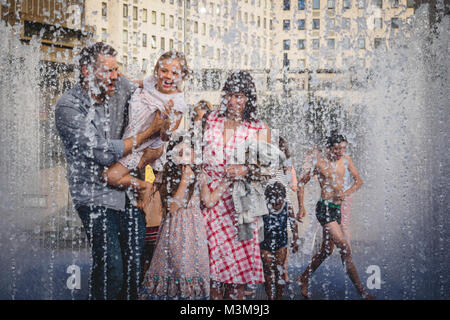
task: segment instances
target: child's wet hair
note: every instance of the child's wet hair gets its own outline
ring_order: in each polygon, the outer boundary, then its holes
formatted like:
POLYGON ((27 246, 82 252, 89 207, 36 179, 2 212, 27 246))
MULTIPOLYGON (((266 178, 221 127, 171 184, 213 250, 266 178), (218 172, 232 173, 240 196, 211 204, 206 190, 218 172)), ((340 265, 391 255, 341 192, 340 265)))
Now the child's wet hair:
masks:
POLYGON ((276 200, 277 202, 280 201, 285 200, 286 196, 286 188, 279 182, 275 182, 272 184, 270 184, 266 187, 265 192, 265 196, 267 201, 271 201, 276 200))
POLYGON ((155 65, 154 70, 154 75, 156 76, 164 60, 172 59, 176 59, 179 60, 182 70, 182 78, 183 80, 190 75, 191 71, 188 67, 186 58, 184 54, 180 52, 174 50, 166 52, 159 57, 155 65))
POLYGON ((330 148, 336 144, 338 144, 342 142, 347 142, 347 140, 344 135, 333 132, 327 139, 327 147, 330 148))

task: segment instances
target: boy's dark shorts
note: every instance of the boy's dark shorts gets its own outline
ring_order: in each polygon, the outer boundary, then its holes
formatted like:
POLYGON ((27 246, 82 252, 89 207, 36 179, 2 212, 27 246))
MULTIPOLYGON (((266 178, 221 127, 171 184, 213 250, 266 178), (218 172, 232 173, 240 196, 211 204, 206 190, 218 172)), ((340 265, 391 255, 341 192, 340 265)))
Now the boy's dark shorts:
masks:
POLYGON ((341 224, 341 208, 340 204, 336 204, 329 202, 325 203, 325 201, 323 200, 319 200, 316 205, 316 216, 319 222, 322 226, 329 223, 335 221, 339 223, 337 224, 341 224))

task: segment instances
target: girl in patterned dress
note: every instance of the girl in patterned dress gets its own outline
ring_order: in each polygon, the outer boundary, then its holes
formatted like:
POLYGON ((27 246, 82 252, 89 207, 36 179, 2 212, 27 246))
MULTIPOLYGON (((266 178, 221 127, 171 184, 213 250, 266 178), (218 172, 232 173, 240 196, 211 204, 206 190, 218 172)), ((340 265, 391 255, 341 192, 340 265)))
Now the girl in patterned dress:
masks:
POLYGON ((193 165, 193 154, 192 145, 182 136, 169 142, 167 150, 167 162, 164 167, 163 180, 160 190, 163 212, 163 219, 153 257, 143 282, 140 299, 208 299, 210 290, 209 263, 206 232, 200 207, 200 199, 197 179, 200 175, 200 167, 193 165))
POLYGON ((232 198, 232 188, 225 185, 223 181, 248 178, 252 173, 251 167, 235 158, 244 159, 240 148, 245 142, 253 139, 270 142, 270 133, 266 123, 256 120, 256 89, 251 75, 245 71, 237 71, 229 76, 224 86, 222 101, 219 110, 213 112, 207 117, 204 135, 203 166, 205 177, 201 187, 202 201, 205 207, 203 213, 205 219, 207 232, 210 258, 211 299, 243 299, 246 285, 264 282, 264 278, 259 246, 258 231, 254 231, 253 239, 239 241, 236 214, 232 198), (208 197, 208 193, 215 193, 214 197, 208 197))

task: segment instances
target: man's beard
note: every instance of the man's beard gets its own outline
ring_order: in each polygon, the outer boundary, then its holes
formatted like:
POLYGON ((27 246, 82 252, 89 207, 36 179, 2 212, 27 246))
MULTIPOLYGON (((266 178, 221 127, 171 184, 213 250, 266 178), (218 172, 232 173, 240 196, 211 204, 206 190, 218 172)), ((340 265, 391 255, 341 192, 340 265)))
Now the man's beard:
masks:
POLYGON ((107 86, 103 81, 99 81, 95 79, 91 84, 90 86, 93 94, 98 98, 102 100, 105 100, 108 96, 112 96, 114 94, 114 90, 109 90, 107 86))

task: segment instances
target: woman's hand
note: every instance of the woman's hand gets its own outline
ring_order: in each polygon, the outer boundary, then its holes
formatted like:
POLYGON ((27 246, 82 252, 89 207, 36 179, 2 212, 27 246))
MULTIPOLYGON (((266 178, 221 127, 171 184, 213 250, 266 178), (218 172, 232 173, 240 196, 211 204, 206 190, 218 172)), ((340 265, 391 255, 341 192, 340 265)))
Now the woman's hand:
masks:
POLYGON ((301 223, 303 223, 303 219, 306 215, 306 208, 305 210, 304 206, 300 206, 299 212, 298 212, 297 216, 297 220, 301 223))
POLYGON ((239 180, 243 178, 248 172, 248 168, 244 165, 228 165, 226 169, 226 176, 231 180, 239 180))

